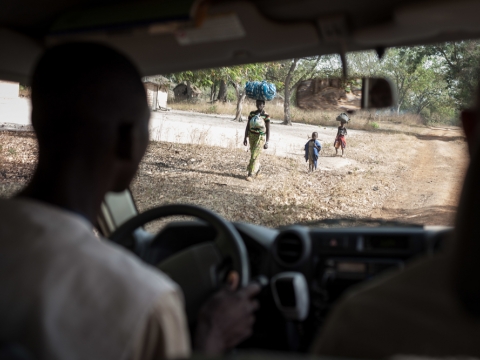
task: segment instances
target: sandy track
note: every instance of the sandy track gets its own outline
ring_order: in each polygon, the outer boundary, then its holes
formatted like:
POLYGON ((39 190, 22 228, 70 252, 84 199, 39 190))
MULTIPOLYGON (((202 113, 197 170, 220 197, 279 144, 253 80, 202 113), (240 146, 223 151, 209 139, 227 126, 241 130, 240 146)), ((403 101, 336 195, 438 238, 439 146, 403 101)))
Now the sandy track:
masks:
MULTIPOLYGON (((334 157, 333 141, 337 128, 298 124, 288 127, 273 121, 271 147, 263 154, 264 178, 249 184, 244 179, 249 154, 242 144, 245 123, 232 122, 230 117, 173 111, 166 113, 153 113, 151 122, 152 140, 161 140, 151 144, 151 150, 142 163, 141 170, 133 188, 140 208, 144 209, 164 203, 183 202, 205 206, 234 221, 246 221, 272 226, 334 218, 395 220, 434 225, 451 225, 468 158, 464 138, 460 129, 430 128, 414 126, 392 130, 382 123, 383 131, 349 130, 347 158, 334 157), (317 131, 324 147, 319 163, 320 171, 308 175, 302 149, 312 131, 317 131), (246 210, 246 199, 252 203, 246 210)), ((0 132, 0 196, 9 196, 26 183, 35 165, 36 157, 35 140, 30 134, 0 132)))
POLYGON ((416 143, 415 155, 411 157, 410 163, 407 168, 400 171, 397 191, 388 197, 381 208, 375 209, 372 213, 372 217, 377 218, 405 221, 427 224, 452 224, 458 201, 468 160, 464 144, 454 140, 463 135, 460 130, 437 129, 432 128, 426 133, 421 135, 416 143))
MULTIPOLYGON (((211 115, 174 110, 167 112, 156 112, 152 113, 150 125, 152 140, 188 144, 217 146, 232 149, 236 148, 246 150, 243 144, 243 140, 246 123, 242 123, 231 121, 232 116, 218 115, 211 115)), ((277 120, 273 120, 271 126, 271 135, 269 149, 264 153, 283 157, 298 158, 303 156, 303 146, 308 140, 313 131, 318 132, 320 141, 324 144, 333 144, 337 129, 330 127, 322 127, 296 123, 291 126, 284 126, 277 120)), ((331 170, 354 165, 354 161, 349 158, 336 158, 326 157, 320 164, 320 169, 331 170)), ((353 137, 360 136, 363 131, 349 130, 349 136, 353 137)))

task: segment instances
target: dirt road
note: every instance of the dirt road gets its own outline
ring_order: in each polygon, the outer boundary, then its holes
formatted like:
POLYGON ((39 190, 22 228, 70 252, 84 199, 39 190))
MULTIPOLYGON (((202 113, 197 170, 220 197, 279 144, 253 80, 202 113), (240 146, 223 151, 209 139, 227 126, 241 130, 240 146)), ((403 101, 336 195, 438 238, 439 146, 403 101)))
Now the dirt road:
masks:
POLYGON ((462 144, 463 132, 459 129, 430 129, 426 133, 417 136, 418 140, 415 145, 415 154, 409 156, 409 164, 398 171, 399 178, 397 191, 387 198, 381 208, 375 209, 372 213, 372 217, 377 218, 416 222, 426 224, 452 224, 468 160, 464 143, 462 144))
MULTIPOLYGON (((380 131, 349 130, 347 156, 343 158, 335 156, 332 144, 336 132, 336 128, 297 124, 287 127, 273 121, 271 147, 262 154, 262 170, 264 177, 251 183, 245 181, 249 153, 242 143, 245 124, 232 122, 230 117, 213 116, 175 111, 168 113, 155 113, 152 117, 151 130, 152 141, 132 187, 134 195, 140 210, 167 203, 193 203, 212 209, 232 221, 246 221, 269 226, 314 222, 318 220, 343 218, 395 220, 433 225, 451 225, 468 158, 464 138, 460 129, 431 129, 419 126, 392 130, 380 123, 380 131), (319 162, 319 172, 308 173, 303 154, 303 147, 312 131, 318 131, 323 148, 319 162)), ((27 182, 35 166, 37 153, 34 135, 0 131, 0 196, 10 196, 27 182)))
MULTIPOLYGON (((230 149, 246 149, 243 145, 243 141, 246 123, 232 122, 232 116, 204 114, 174 110, 167 112, 154 112, 151 117, 150 124, 151 136, 153 140, 188 144, 217 146, 230 149)), ((337 129, 330 127, 322 127, 296 123, 291 126, 283 126, 279 120, 272 120, 269 149, 264 153, 282 157, 298 158, 303 156, 303 147, 311 135, 315 131, 319 133, 319 141, 326 144, 333 143, 337 129)), ((320 169, 327 170, 337 169, 355 164, 350 158, 339 158, 335 159, 325 158, 320 165, 320 169)), ((358 136, 359 132, 354 130, 349 130, 349 135, 353 137, 358 136)))

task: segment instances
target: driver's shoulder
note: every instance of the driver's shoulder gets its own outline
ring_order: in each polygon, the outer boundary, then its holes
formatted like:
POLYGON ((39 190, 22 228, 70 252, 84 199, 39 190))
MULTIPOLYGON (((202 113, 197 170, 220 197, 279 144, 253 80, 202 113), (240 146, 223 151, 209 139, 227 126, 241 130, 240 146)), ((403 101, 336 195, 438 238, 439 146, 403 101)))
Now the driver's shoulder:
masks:
POLYGON ((62 319, 63 336, 55 332, 47 342, 56 343, 53 338, 77 334, 80 340, 71 346, 78 350, 85 346, 97 349, 102 343, 100 334, 109 333, 112 342, 122 351, 130 346, 131 335, 137 333, 158 304, 162 304, 162 311, 168 313, 182 306, 182 296, 179 287, 163 273, 147 265, 123 248, 96 237, 88 223, 76 215, 55 208, 25 201, 2 201, 0 203, 0 221, 6 221, 0 228, 0 258, 9 260, 0 262, 0 287, 5 290, 6 296, 2 299, 4 306, 0 311, 0 317, 16 324, 30 321, 32 317, 43 324, 58 319, 62 319), (83 338, 84 334, 96 334, 88 337, 88 341, 83 338))
POLYGON ((91 225, 78 215, 39 202, 21 199, 1 200, 0 205, 0 214, 6 222, 0 231, 0 250, 13 258, 19 259, 16 263, 20 274, 27 271, 26 267, 35 268, 37 278, 48 278, 53 276, 68 289, 76 292, 76 288, 88 289, 105 288, 128 297, 133 301, 139 297, 158 296, 165 292, 176 292, 178 287, 165 275, 142 262, 127 250, 95 236, 91 225))

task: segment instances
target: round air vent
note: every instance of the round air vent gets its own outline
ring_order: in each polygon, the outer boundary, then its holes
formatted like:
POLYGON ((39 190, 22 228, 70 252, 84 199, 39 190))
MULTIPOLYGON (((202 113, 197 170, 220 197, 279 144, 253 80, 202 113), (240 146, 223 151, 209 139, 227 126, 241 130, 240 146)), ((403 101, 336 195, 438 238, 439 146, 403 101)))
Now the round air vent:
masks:
POLYGON ((310 252, 310 244, 308 236, 305 232, 295 228, 294 228, 283 231, 283 232, 279 234, 274 244, 274 255, 277 261, 283 266, 290 267, 298 266, 306 259, 310 252))

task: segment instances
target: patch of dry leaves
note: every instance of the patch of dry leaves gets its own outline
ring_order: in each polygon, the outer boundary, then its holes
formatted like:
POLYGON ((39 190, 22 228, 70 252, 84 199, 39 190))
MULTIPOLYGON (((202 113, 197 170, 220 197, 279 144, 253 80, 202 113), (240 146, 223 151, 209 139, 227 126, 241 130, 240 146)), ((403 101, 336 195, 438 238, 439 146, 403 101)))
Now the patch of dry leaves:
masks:
MULTIPOLYGON (((318 220, 339 218, 356 219, 370 218, 372 211, 385 205, 398 188, 400 182, 408 178, 408 174, 415 165, 414 159, 417 153, 418 141, 415 137, 398 134, 390 135, 366 132, 364 137, 349 140, 347 157, 355 161, 353 165, 330 171, 321 170, 307 174, 307 165, 303 158, 283 158, 263 153, 261 159, 263 176, 252 183, 245 181, 246 169, 250 154, 244 149, 228 149, 203 145, 151 142, 131 188, 140 211, 164 204, 179 203, 196 204, 217 212, 230 221, 240 221, 274 227, 297 223, 313 223, 318 220)), ((38 152, 34 134, 25 132, 0 132, 0 197, 9 197, 25 185, 34 170, 38 152)), ((332 144, 325 144, 319 164, 324 156, 333 156, 332 144)))
POLYGON ((0 133, 0 197, 9 197, 20 190, 25 185, 32 175, 36 165, 38 153, 36 138, 32 132, 16 132, 4 131, 0 133))
POLYGON ((383 154, 373 157, 368 156, 370 150, 379 150, 377 141, 373 137, 364 141, 366 155, 355 154, 352 150, 352 156, 362 165, 352 168, 343 168, 339 170, 307 173, 307 166, 303 159, 281 158, 266 153, 262 154, 262 177, 251 183, 245 181, 246 169, 250 154, 244 150, 171 143, 152 142, 142 163, 138 174, 132 185, 132 190, 140 211, 163 204, 178 203, 196 204, 215 211, 231 221, 243 221, 272 227, 276 227, 295 223, 306 223, 321 219, 332 218, 368 218, 373 208, 381 206, 390 193, 395 191, 398 167, 391 167, 391 158, 383 154))

